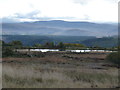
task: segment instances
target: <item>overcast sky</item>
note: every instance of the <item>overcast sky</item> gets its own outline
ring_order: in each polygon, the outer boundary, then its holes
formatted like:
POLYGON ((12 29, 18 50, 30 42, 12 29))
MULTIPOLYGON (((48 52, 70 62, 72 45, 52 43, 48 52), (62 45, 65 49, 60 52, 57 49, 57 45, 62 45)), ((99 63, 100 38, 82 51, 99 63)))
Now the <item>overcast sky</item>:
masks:
POLYGON ((22 21, 33 21, 50 20, 57 20, 74 21, 81 21, 98 22, 110 22, 117 23, 118 19, 118 1, 120 0, 0 0, 0 18, 4 19, 2 20, 7 22, 22 21))

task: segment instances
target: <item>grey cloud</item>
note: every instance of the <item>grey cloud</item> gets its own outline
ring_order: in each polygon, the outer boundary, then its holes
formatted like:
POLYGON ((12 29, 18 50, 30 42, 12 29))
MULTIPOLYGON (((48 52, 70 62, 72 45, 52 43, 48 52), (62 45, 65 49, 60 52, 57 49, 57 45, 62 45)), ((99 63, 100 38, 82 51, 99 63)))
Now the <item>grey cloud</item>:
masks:
POLYGON ((30 19, 41 20, 39 21, 43 20, 41 21, 50 20, 60 20, 64 19, 62 20, 67 19, 75 19, 75 17, 34 17, 30 19))
POLYGON ((16 14, 14 15, 16 16, 11 16, 2 18, 2 22, 8 23, 19 22, 20 22, 20 19, 30 19, 36 21, 42 21, 55 20, 64 20, 64 19, 68 20, 77 19, 74 17, 34 17, 33 18, 34 14, 30 14, 30 13, 26 15, 16 14))
POLYGON ((24 18, 33 19, 36 15, 40 13, 40 11, 36 10, 37 11, 33 11, 29 13, 25 14, 21 14, 17 13, 15 14, 16 18, 24 18))
MULTIPOLYGON (((33 11, 29 13, 25 14, 16 13, 13 15, 8 17, 4 17, 3 20, 3 22, 20 22, 22 18, 23 19, 30 19, 32 22, 32 20, 35 21, 40 21, 53 20, 74 20, 78 18, 74 17, 37 17, 36 15, 40 14, 41 12, 37 10, 33 11)), ((86 16, 85 17, 86 19, 86 16)))

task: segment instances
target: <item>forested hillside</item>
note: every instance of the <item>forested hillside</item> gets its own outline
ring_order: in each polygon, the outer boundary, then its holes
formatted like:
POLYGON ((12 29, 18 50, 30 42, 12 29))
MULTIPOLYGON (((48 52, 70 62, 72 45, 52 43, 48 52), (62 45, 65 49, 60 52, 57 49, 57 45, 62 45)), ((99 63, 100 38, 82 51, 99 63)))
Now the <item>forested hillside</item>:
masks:
POLYGON ((27 45, 31 46, 37 43, 40 44, 45 44, 47 42, 52 42, 56 43, 56 44, 60 42, 67 43, 78 43, 83 44, 89 47, 99 46, 102 47, 112 47, 117 46, 117 43, 118 41, 117 37, 108 37, 98 38, 91 36, 49 36, 51 35, 47 36, 31 35, 3 35, 2 37, 3 41, 8 42, 10 42, 14 40, 18 40, 23 42, 23 45, 27 45))

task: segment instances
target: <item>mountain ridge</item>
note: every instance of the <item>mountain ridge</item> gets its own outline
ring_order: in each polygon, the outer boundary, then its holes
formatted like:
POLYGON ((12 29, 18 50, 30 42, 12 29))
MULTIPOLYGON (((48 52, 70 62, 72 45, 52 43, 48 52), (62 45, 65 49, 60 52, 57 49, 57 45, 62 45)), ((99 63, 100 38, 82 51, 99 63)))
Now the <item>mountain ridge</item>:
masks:
POLYGON ((76 36, 98 36, 96 37, 110 36, 117 35, 118 32, 117 27, 118 29, 117 24, 105 24, 101 23, 85 22, 70 22, 59 20, 54 20, 50 21, 42 21, 30 22, 14 23, 2 23, 2 27, 3 35, 17 35, 15 34, 22 35, 59 35, 76 36), (72 33, 71 30, 73 30, 73 31, 72 33), (76 32, 74 32, 75 29, 76 32), (79 34, 80 33, 82 34, 79 34))

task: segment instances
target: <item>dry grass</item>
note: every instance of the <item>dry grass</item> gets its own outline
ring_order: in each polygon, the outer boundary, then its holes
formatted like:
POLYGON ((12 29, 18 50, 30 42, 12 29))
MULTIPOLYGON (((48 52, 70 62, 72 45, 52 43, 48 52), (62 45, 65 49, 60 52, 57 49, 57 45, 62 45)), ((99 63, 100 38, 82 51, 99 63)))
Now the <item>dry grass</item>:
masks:
POLYGON ((2 89, 2 64, 0 62, 0 89, 2 89))
POLYGON ((5 64, 4 62, 3 67, 3 87, 6 88, 92 88, 107 88, 116 87, 118 83, 118 70, 114 68, 114 69, 105 70, 101 70, 85 69, 75 68, 69 69, 71 68, 57 67, 51 67, 50 69, 49 65, 47 65, 48 67, 45 66, 40 64, 41 65, 31 64, 16 64, 18 63, 10 64, 5 64))
POLYGON ((118 85, 118 69, 115 67, 109 67, 104 65, 109 64, 111 63, 105 61, 105 58, 107 54, 85 54, 57 53, 47 53, 44 57, 36 58, 37 57, 29 58, 3 58, 3 65, 2 69, 3 69, 2 75, 3 84, 3 88, 110 88, 117 87, 118 85))

